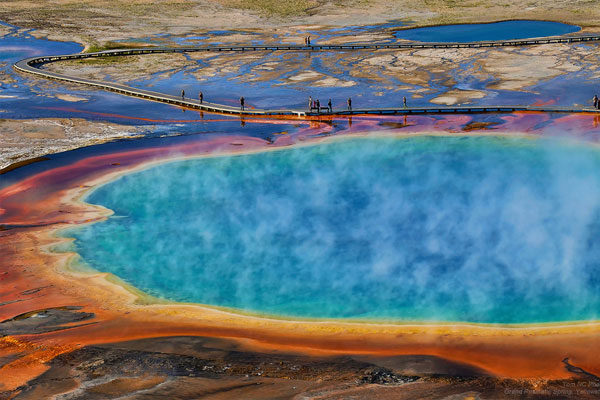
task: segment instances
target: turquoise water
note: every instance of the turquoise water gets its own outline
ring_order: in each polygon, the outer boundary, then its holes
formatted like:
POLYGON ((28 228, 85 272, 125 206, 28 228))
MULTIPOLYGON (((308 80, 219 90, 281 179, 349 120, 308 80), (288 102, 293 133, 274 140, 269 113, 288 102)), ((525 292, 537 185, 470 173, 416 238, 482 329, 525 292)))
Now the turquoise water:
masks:
POLYGON ((156 296, 174 300, 238 308, 249 311, 286 316, 515 323, 597 319, 600 302, 600 153, 588 145, 567 143, 556 140, 479 137, 418 137, 347 139, 316 145, 255 154, 177 161, 124 176, 93 191, 87 201, 113 209, 116 215, 103 222, 75 230, 76 245, 84 260, 98 270, 107 271, 156 296))
POLYGON ((462 24, 435 26, 396 31, 395 36, 400 39, 427 42, 466 42, 500 40, 510 40, 562 35, 579 31, 579 27, 562 23, 546 21, 522 20, 515 21, 506 21, 482 24, 462 24))

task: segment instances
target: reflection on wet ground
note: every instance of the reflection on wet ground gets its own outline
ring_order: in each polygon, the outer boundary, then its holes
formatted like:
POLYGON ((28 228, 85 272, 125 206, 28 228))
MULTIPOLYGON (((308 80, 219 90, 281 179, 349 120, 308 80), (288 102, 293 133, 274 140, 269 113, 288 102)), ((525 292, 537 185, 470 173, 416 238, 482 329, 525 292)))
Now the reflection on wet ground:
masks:
MULTIPOLYGON (((345 104, 347 98, 352 96, 355 107, 397 107, 406 95, 409 106, 437 104, 523 104, 588 105, 593 94, 593 82, 599 76, 600 54, 597 44, 575 45, 549 45, 526 48, 478 49, 433 49, 336 52, 268 52, 207 54, 199 53, 131 57, 111 62, 83 61, 59 63, 48 67, 72 74, 118 81, 134 86, 173 94, 185 90, 189 97, 195 98, 202 90, 205 100, 225 104, 236 104, 241 95, 251 107, 263 108, 280 107, 305 108, 309 95, 325 103, 331 98, 334 105, 345 104)), ((81 50, 80 45, 36 39, 12 26, 12 31, 0 40, 0 48, 7 49, 0 57, 3 102, 0 115, 6 118, 73 117, 72 113, 60 109, 68 105, 81 111, 125 114, 149 119, 160 114, 162 119, 180 119, 181 109, 94 90, 20 76, 12 71, 11 64, 17 60, 35 54, 73 53, 81 50)), ((144 43, 159 45, 300 43, 304 35, 311 35, 313 42, 342 43, 357 41, 378 41, 395 40, 393 34, 403 23, 396 22, 382 25, 328 29, 309 27, 272 33, 256 31, 213 31, 180 37, 163 35, 147 38, 144 43)))
POLYGON ((386 134, 420 134, 436 132, 444 132, 452 134, 528 134, 547 137, 560 137, 564 136, 593 143, 600 143, 600 115, 573 115, 538 113, 488 114, 411 116, 378 116, 324 117, 311 120, 288 120, 230 117, 189 110, 178 115, 181 119, 157 119, 147 120, 142 117, 131 117, 124 114, 111 114, 80 110, 73 108, 61 108, 48 111, 69 113, 81 118, 92 119, 106 119, 129 122, 133 124, 155 123, 163 129, 162 133, 149 133, 142 138, 131 140, 121 140, 45 156, 42 162, 27 164, 0 176, 0 188, 8 186, 26 177, 44 170, 67 165, 91 155, 100 155, 123 151, 198 141, 202 141, 227 136, 235 137, 244 136, 262 139, 267 143, 284 142, 288 144, 299 143, 313 137, 318 137, 379 132, 386 134), (184 128, 188 129, 185 134, 177 133, 184 128))

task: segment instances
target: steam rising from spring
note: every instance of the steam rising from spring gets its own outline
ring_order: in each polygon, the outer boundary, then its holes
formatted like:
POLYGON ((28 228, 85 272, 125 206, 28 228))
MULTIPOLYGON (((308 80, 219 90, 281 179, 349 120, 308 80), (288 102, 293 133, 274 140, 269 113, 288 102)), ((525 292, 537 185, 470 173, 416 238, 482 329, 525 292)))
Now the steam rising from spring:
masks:
POLYGON ((255 154, 188 160, 165 164, 125 176, 94 191, 87 200, 115 210, 115 216, 75 232, 78 249, 87 263, 99 270, 111 272, 151 294, 175 300, 239 308, 250 311, 288 316, 514 323, 596 319, 600 307, 600 152, 588 146, 554 140, 480 137, 349 138, 316 145, 255 154))

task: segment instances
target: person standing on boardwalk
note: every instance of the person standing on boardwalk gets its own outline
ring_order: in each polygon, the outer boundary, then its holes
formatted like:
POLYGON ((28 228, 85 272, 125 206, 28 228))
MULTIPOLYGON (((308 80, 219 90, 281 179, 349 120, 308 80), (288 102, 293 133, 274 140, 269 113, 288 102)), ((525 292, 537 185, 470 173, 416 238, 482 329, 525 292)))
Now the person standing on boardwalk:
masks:
POLYGON ((313 101, 312 96, 309 96, 309 100, 308 105, 309 110, 312 111, 313 105, 313 101))
POLYGON ((347 103, 347 105, 348 111, 352 111, 352 102, 351 98, 348 98, 347 103))
POLYGON ((311 38, 309 35, 307 38, 307 45, 310 46, 311 46, 311 38))
POLYGON ((405 96, 403 96, 403 107, 406 108, 407 108, 407 101, 405 96))
POLYGON ((332 101, 330 98, 328 101, 328 106, 329 112, 331 115, 332 111, 332 101))
POLYGON ((245 99, 242 95, 242 97, 240 97, 240 106, 242 111, 246 110, 245 109, 245 99))
POLYGON ((320 100, 317 99, 316 101, 316 105, 315 109, 316 108, 318 113, 320 113, 320 100))
POLYGON ((185 92, 182 88, 181 93, 181 97, 182 99, 185 98, 185 92))
POLYGON ((599 99, 597 95, 594 95, 593 100, 594 108, 598 108, 599 99))
POLYGON ((200 91, 199 96, 199 101, 202 105, 203 101, 203 93, 204 92, 200 91))

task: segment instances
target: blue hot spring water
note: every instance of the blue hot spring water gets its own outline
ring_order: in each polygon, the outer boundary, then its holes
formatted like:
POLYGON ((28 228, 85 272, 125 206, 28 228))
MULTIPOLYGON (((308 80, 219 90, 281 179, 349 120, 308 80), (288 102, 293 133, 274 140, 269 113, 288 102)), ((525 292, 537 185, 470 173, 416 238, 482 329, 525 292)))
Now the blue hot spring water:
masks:
POLYGON ((253 154, 195 159, 167 163, 123 176, 94 190, 86 201, 108 207, 116 213, 107 220, 70 231, 85 262, 98 270, 110 272, 148 293, 172 300, 230 307, 258 313, 285 316, 417 321, 464 321, 484 323, 524 323, 596 319, 600 308, 600 152, 590 145, 555 140, 490 137, 423 137, 403 138, 347 138, 314 145, 253 154))
POLYGON ((437 26, 400 30, 395 33, 396 38, 415 41, 430 42, 466 42, 500 40, 510 40, 562 35, 579 31, 581 27, 556 22, 546 21, 524 20, 517 20, 513 21, 504 21, 492 23, 476 24, 462 24, 437 26))

